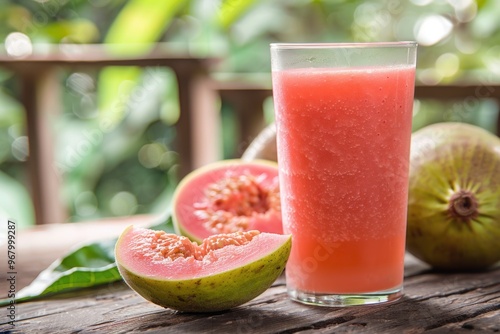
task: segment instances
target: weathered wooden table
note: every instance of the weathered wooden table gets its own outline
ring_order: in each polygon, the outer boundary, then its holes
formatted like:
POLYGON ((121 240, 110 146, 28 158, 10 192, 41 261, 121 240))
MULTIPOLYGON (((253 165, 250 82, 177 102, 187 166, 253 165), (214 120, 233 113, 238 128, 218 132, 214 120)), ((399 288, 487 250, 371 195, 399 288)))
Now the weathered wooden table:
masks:
MULTIPOLYGON (((308 333, 314 331, 325 333, 353 332, 358 333, 393 333, 500 332, 500 264, 485 272, 475 273, 439 273, 431 271, 429 267, 408 255, 405 267, 405 297, 395 303, 377 306, 356 306, 348 308, 327 308, 306 306, 293 302, 287 297, 284 277, 280 277, 265 293, 244 305, 229 311, 210 314, 184 314, 159 307, 144 300, 121 282, 86 290, 54 296, 43 300, 16 304, 16 326, 9 325, 4 306, 0 323, 0 333, 155 333, 308 333)), ((17 290, 26 285, 43 269, 77 242, 115 236, 128 224, 146 224, 152 219, 148 216, 91 223, 41 226, 29 231, 20 231, 17 240, 17 290)), ((6 272, 4 268, 0 274, 0 294, 4 296, 7 289, 6 272)))

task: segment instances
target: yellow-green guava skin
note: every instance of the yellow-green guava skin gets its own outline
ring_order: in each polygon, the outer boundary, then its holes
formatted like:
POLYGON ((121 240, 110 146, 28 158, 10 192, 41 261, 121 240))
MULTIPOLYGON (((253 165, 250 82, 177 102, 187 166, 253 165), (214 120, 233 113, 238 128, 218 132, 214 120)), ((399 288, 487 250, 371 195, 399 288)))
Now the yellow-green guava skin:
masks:
POLYGON ((410 164, 407 238, 407 250, 436 269, 448 271, 468 271, 485 269, 500 260, 500 138, 476 126, 451 122, 431 125, 415 132, 412 137, 410 164), (466 191, 473 194, 478 203, 477 216, 471 219, 458 218, 449 213, 450 198, 459 191, 466 191))
MULTIPOLYGON (((242 265, 235 258, 235 269, 203 277, 193 279, 171 280, 162 280, 143 276, 128 269, 126 263, 122 263, 117 256, 117 264, 119 271, 126 283, 142 297, 160 306, 183 312, 201 313, 223 311, 239 306, 253 299, 267 290, 283 271, 291 251, 291 235, 286 242, 271 253, 253 262, 242 265)), ((119 239, 116 247, 121 247, 119 239)))

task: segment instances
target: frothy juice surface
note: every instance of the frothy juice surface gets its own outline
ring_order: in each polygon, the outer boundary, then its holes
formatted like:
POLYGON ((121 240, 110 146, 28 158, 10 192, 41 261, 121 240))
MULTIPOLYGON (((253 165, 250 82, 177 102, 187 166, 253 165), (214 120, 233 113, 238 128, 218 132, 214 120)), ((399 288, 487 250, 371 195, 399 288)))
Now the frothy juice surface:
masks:
POLYGON ((295 69, 272 72, 277 123, 278 160, 280 167, 280 188, 282 199, 284 231, 293 235, 292 252, 286 269, 287 285, 303 291, 318 293, 356 293, 380 291, 402 286, 405 243, 409 156, 415 68, 410 66, 346 69, 295 69))

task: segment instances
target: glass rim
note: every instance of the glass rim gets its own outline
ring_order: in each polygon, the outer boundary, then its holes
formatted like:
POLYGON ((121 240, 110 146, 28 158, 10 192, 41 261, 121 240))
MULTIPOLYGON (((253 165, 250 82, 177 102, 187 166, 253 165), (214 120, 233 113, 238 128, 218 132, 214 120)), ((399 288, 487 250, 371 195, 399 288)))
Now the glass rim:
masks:
POLYGON ((401 47, 414 48, 418 45, 416 41, 395 41, 393 42, 342 42, 336 43, 332 42, 320 43, 270 43, 270 48, 273 49, 325 49, 348 48, 394 48, 401 47))

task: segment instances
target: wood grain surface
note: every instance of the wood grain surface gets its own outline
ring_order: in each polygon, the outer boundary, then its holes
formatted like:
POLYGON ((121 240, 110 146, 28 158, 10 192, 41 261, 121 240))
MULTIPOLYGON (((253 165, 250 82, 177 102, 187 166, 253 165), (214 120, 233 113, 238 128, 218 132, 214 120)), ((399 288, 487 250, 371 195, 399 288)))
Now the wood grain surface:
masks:
MULTIPOLYGON (((159 307, 146 301, 121 282, 51 297, 43 300, 17 304, 15 328, 8 324, 9 319, 4 315, 0 320, 0 333, 187 333, 394 333, 487 333, 500 332, 500 265, 484 272, 470 273, 438 273, 408 254, 405 265, 405 296, 400 300, 391 304, 342 308, 312 307, 293 302, 287 296, 284 276, 280 277, 266 292, 248 303, 228 311, 208 314, 197 314, 181 313, 159 307)), ((19 271, 23 279, 18 288, 29 283, 41 269, 71 246, 72 239, 79 239, 85 235, 81 231, 59 242, 46 240, 42 252, 34 241, 22 247, 19 271)), ((26 241, 35 236, 62 235, 72 229, 78 230, 91 226, 94 235, 106 236, 104 232, 95 233, 96 225, 67 226, 63 233, 53 230, 45 234, 41 230, 20 233, 20 239, 26 241)), ((149 218, 142 217, 116 223, 102 224, 101 229, 111 235, 131 223, 146 223, 149 218)), ((2 296, 6 290, 4 269, 0 276, 2 296)))

